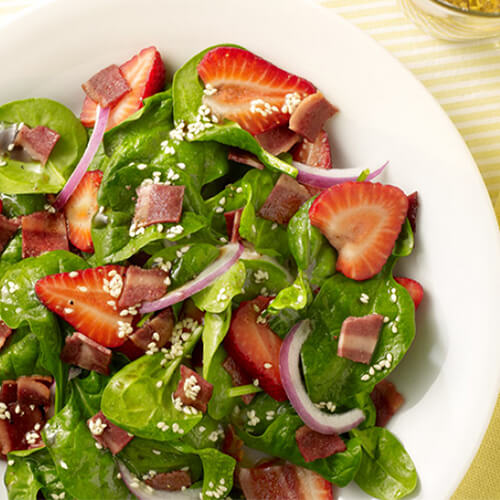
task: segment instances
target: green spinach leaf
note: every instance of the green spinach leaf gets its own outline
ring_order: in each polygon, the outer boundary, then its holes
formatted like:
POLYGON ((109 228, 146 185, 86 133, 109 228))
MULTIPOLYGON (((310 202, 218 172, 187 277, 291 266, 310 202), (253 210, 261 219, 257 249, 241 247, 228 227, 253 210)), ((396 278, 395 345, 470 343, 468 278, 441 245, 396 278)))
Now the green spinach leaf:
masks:
POLYGON ((302 456, 295 439, 295 434, 298 428, 305 424, 288 403, 277 403, 264 393, 256 396, 252 402, 243 411, 243 425, 237 419, 235 423, 238 434, 246 445, 274 456, 283 458, 295 464, 317 472, 327 480, 340 486, 345 486, 353 479, 359 467, 361 460, 361 446, 359 440, 355 438, 350 439, 346 444, 347 450, 323 459, 319 459, 312 462, 306 462, 302 456), (257 425, 249 425, 254 423, 258 419, 257 425))
POLYGON ((39 125, 45 126, 59 133, 61 137, 56 144, 45 166, 41 166, 39 162, 21 162, 5 158, 8 164, 0 169, 0 185, 3 193, 15 194, 24 193, 54 193, 59 191, 63 186, 82 155, 87 143, 87 133, 84 127, 71 111, 61 104, 48 99, 34 98, 12 102, 0 107, 0 122, 13 123, 24 123, 33 128, 39 125))
POLYGON ((101 403, 101 409, 108 419, 120 427, 137 436, 158 441, 170 441, 178 439, 189 432, 202 418, 201 413, 193 414, 187 414, 175 408, 172 398, 180 378, 179 366, 184 356, 189 355, 202 334, 202 327, 197 327, 186 342, 178 345, 183 354, 166 360, 165 353, 161 352, 151 355, 145 355, 127 365, 113 376, 104 391, 101 403))
POLYGON ((10 266, 22 260, 22 235, 19 231, 12 239, 4 250, 0 257, 0 279, 10 266))
POLYGON ((207 378, 214 355, 225 336, 229 328, 231 317, 231 308, 229 307, 221 313, 216 313, 206 312, 204 319, 204 323, 202 336, 203 348, 203 378, 207 378))
POLYGON ((331 401, 338 405, 344 403, 354 394, 372 391, 375 384, 387 376, 401 360, 412 342, 415 334, 414 306, 411 298, 407 291, 392 278, 392 269, 395 259, 391 258, 379 274, 368 280, 356 282, 338 273, 325 282, 310 308, 313 328, 302 349, 302 365, 308 393, 314 402, 331 401), (369 373, 369 366, 355 362, 337 355, 338 337, 342 323, 348 316, 363 316, 371 313, 377 313, 384 316, 384 323, 372 358, 373 374, 369 373))
POLYGON ((301 206, 297 212, 289 222, 287 231, 288 235, 288 243, 292 254, 299 270, 303 271, 313 287, 320 287, 325 280, 335 273, 336 259, 336 252, 319 230, 310 223, 309 214, 309 210, 314 200, 314 197, 301 206))
POLYGON ((63 484, 58 478, 54 462, 46 448, 38 448, 36 449, 26 450, 11 452, 8 456, 8 465, 5 476, 5 482, 8 492, 8 496, 9 500, 37 500, 39 492, 46 498, 55 498, 57 497, 71 500, 72 498, 64 488, 63 484))
POLYGON ((355 478, 356 483, 368 494, 382 500, 389 500, 402 498, 408 495, 415 489, 418 479, 415 466, 410 457, 398 439, 385 428, 375 427, 365 430, 354 429, 350 432, 361 442, 363 450, 361 465, 355 478))
POLYGON ((46 199, 44 195, 40 194, 12 194, 0 193, 0 199, 3 204, 3 214, 10 218, 24 215, 28 215, 34 212, 45 210, 46 199))

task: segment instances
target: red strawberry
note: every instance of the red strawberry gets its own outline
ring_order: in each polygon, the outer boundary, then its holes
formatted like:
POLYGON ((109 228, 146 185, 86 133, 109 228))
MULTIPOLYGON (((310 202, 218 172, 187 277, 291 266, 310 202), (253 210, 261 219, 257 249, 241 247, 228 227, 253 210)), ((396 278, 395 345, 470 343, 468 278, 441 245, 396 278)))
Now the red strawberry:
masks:
POLYGON ((309 215, 312 225, 317 226, 338 252, 336 269, 348 277, 357 280, 364 280, 372 277, 380 271, 391 253, 406 216, 408 205, 408 198, 398 187, 367 182, 347 182, 333 186, 318 196, 310 207, 309 215))
POLYGON ((260 387, 277 401, 285 401, 287 397, 282 385, 279 368, 279 355, 282 341, 269 327, 262 318, 258 319, 261 312, 267 308, 271 298, 259 296, 254 300, 242 303, 233 315, 229 331, 225 339, 225 346, 228 352, 247 374, 254 379, 258 379, 260 387))
POLYGON ((204 96, 204 103, 209 106, 216 115, 235 121, 243 128, 253 134, 257 134, 288 122, 291 113, 286 104, 286 96, 296 94, 301 99, 316 91, 315 87, 308 81, 283 70, 250 52, 240 48, 224 47, 218 47, 206 53, 198 66, 198 73, 205 85, 210 84, 214 90, 213 94, 204 96))
MULTIPOLYGON (((150 47, 145 49, 120 66, 120 71, 132 89, 127 93, 115 104, 111 107, 110 114, 108 121, 107 130, 119 124, 143 106, 143 99, 163 90, 165 79, 165 68, 159 52, 155 47, 150 47)), ((92 127, 95 122, 96 110, 97 104, 87 96, 84 101, 80 118, 83 124, 88 127, 92 127)))
POLYGON ((240 468, 238 474, 238 478, 246 500, 258 500, 271 498, 276 499, 284 499, 305 500, 309 499, 320 500, 334 500, 332 484, 317 473, 307 469, 290 464, 272 465, 264 467, 261 466, 252 468, 240 468))
POLYGON ((102 180, 103 175, 101 171, 95 170, 86 173, 64 207, 64 211, 68 226, 68 236, 71 243, 77 248, 85 252, 93 253, 94 249, 91 234, 91 227, 92 219, 98 209, 97 196, 98 190, 102 180))
POLYGON ((415 310, 417 309, 421 302, 423 298, 424 292, 423 288, 420 283, 412 279, 404 277, 394 277, 395 281, 404 287, 409 293, 415 305, 415 310))
POLYGON ((298 162, 311 166, 327 169, 331 169, 332 167, 331 151, 327 133, 323 130, 322 130, 315 141, 311 142, 306 139, 304 139, 297 145, 293 148, 292 153, 293 159, 298 162))
POLYGON ((110 265, 90 269, 56 274, 47 276, 37 281, 35 288, 37 296, 45 306, 63 318, 80 332, 102 345, 108 347, 116 347, 121 345, 125 342, 127 333, 131 333, 132 315, 120 316, 120 312, 116 306, 117 299, 121 291, 121 282, 127 268, 115 265, 110 265))

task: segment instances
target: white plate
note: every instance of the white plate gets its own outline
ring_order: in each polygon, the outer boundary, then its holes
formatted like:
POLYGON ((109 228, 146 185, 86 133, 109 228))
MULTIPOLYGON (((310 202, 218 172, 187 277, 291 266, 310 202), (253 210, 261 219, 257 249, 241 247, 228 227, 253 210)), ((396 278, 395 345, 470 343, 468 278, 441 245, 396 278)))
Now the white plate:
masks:
MULTIPOLYGON (((469 151, 444 112, 412 75, 368 37, 328 10, 297 0, 169 0, 111 0, 57 1, 32 12, 2 30, 0 88, 0 102, 29 97, 49 97, 61 101, 78 113, 83 96, 79 85, 103 66, 124 61, 141 48, 153 44, 160 48, 170 74, 191 56, 209 45, 228 42, 240 44, 281 66, 313 81, 342 112, 331 123, 335 160, 339 166, 374 165, 387 158, 391 161, 383 180, 398 185, 409 193, 418 189, 421 205, 418 222, 417 247, 413 255, 400 263, 399 271, 422 282, 427 294, 417 314, 418 331, 414 345, 392 378, 407 399, 403 408, 392 421, 389 428, 401 439, 417 466, 420 483, 414 498, 438 500, 449 498, 466 471, 480 443, 492 412, 500 382, 500 342, 498 312, 500 276, 500 250, 497 226, 487 193, 469 151)), ((368 498, 353 486, 341 492, 344 500, 368 498)))

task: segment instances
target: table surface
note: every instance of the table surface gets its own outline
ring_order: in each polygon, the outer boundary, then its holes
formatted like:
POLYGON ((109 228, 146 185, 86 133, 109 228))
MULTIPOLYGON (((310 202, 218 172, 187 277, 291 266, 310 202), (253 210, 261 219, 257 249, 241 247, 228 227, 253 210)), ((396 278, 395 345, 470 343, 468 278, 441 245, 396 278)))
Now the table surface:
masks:
MULTIPOLYGON (((414 25, 405 15, 402 9, 407 0, 323 0, 318 2, 324 8, 331 8, 370 35, 388 50, 420 80, 438 101, 457 127, 471 151, 484 180, 500 224, 500 39, 466 42, 449 42, 435 39, 414 25)), ((477 455, 459 487, 451 500, 500 500, 500 395, 494 414, 477 455)), ((48 0, 0 0, 0 24, 8 22, 27 8, 48 0)))

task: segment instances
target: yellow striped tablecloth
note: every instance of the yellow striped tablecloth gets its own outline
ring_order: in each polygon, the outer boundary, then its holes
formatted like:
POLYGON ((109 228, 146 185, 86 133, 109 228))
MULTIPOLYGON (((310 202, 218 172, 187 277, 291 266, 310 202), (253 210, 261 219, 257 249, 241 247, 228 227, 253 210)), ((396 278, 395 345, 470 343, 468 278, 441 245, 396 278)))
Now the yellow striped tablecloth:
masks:
MULTIPOLYGON (((369 34, 402 62, 431 92, 448 114, 468 144, 483 177, 500 223, 500 38, 496 40, 454 43, 434 39, 413 24, 404 14, 402 8, 407 5, 407 0, 322 0, 321 5, 330 8, 369 34)), ((495 412, 478 454, 452 500, 500 500, 500 396, 495 412)), ((0 0, 0 24, 19 14, 23 9, 48 0, 0 0)))
MULTIPOLYGON (((405 14, 411 6, 407 0, 324 0, 317 3, 332 9, 370 35, 404 64, 426 87, 442 106, 463 136, 475 159, 486 185, 500 224, 500 39, 484 41, 452 42, 437 40, 414 25, 405 14)), ((500 395, 493 417, 479 451, 463 481, 453 496, 451 500, 500 500, 500 395)))

